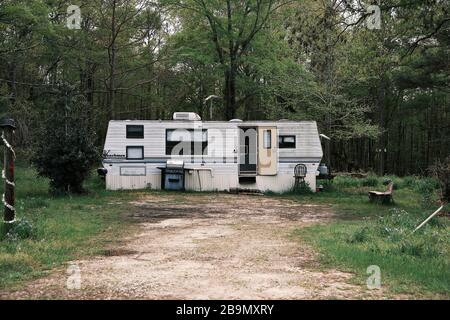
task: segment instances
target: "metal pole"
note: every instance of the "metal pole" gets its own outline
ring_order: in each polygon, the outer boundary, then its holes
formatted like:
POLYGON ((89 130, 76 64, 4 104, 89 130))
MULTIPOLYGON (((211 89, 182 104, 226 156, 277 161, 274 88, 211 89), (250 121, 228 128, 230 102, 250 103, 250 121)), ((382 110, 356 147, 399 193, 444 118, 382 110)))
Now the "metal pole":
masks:
POLYGON ((1 176, 5 179, 5 191, 3 196, 4 212, 4 223, 11 223, 15 221, 15 196, 14 167, 15 153, 13 147, 14 130, 16 129, 14 119, 2 119, 0 122, 0 127, 2 130, 2 134, 1 138, 5 147, 4 158, 4 168, 1 176))
POLYGON ((415 229, 412 233, 414 233, 418 230, 424 225, 439 212, 441 211, 444 206, 443 205, 439 208, 426 219, 417 227, 415 229))
POLYGON ((211 121, 213 116, 212 107, 213 107, 212 102, 212 98, 210 101, 210 119, 211 121))
POLYGON ((211 95, 204 99, 204 101, 206 104, 209 100, 210 102, 210 106, 209 110, 210 112, 209 117, 211 121, 212 119, 213 114, 212 110, 213 106, 213 102, 212 99, 217 99, 221 98, 215 95, 211 95))

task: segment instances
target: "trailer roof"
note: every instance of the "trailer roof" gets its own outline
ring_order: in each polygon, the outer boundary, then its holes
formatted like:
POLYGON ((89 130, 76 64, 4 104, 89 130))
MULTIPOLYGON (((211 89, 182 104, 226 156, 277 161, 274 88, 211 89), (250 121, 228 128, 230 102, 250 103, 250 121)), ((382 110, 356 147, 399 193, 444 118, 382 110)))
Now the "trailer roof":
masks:
POLYGON ((202 121, 182 120, 110 120, 110 122, 121 122, 152 123, 150 122, 161 123, 196 123, 200 122, 205 123, 215 123, 226 124, 224 123, 233 124, 239 124, 237 125, 244 124, 257 124, 262 123, 269 124, 274 123, 272 124, 287 123, 316 123, 316 121, 310 120, 276 120, 278 121, 270 120, 256 120, 237 122, 239 121, 206 121, 200 120, 202 121))

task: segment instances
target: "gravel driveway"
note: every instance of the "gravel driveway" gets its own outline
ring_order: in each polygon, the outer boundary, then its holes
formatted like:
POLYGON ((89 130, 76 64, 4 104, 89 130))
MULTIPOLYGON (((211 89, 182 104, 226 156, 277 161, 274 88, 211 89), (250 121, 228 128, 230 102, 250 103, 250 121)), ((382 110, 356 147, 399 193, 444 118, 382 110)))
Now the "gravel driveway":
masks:
POLYGON ((204 194, 188 194, 170 193, 161 195, 149 194, 132 203, 131 210, 126 214, 136 221, 136 232, 124 240, 121 247, 111 248, 105 255, 82 261, 75 261, 81 272, 81 290, 66 290, 67 270, 55 270, 51 276, 32 282, 21 291, 6 294, 8 298, 118 299, 297 299, 370 298, 374 293, 348 282, 353 275, 335 270, 323 270, 318 263, 317 255, 306 245, 291 237, 292 230, 315 223, 325 223, 334 216, 329 206, 307 205, 279 198, 254 195, 204 194))

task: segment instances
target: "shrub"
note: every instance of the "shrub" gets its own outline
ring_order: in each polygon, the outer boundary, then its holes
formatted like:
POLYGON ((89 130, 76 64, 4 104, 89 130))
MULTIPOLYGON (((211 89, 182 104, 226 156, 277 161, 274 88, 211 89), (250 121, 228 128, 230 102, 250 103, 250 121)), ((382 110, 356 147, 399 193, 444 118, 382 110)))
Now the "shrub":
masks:
POLYGON ((419 240, 413 240, 409 239, 401 242, 397 248, 392 252, 398 251, 399 253, 408 255, 420 258, 424 257, 425 258, 433 258, 439 256, 440 253, 433 244, 430 244, 421 239, 419 240))
POLYGON ((326 192, 330 192, 335 191, 334 185, 333 185, 332 181, 328 180, 318 180, 317 183, 318 187, 320 184, 323 188, 322 192, 323 191, 326 192))
POLYGON ((368 177, 361 180, 361 185, 364 186, 368 187, 366 186, 374 187, 378 185, 378 178, 375 176, 368 176, 368 177))
POLYGON ((34 230, 33 226, 26 218, 22 218, 22 219, 15 222, 10 228, 7 234, 6 235, 6 240, 11 241, 15 241, 20 239, 24 239, 31 238, 34 234, 34 230))
POLYGON ((99 153, 95 145, 95 132, 89 122, 86 100, 83 95, 79 94, 67 87, 62 86, 60 91, 62 91, 50 106, 41 114, 40 125, 36 133, 33 148, 32 162, 36 168, 39 175, 50 178, 50 185, 52 193, 79 193, 83 192, 82 184, 89 174, 92 166, 99 157, 99 153))
POLYGON ((370 231, 368 227, 364 227, 359 229, 358 229, 352 234, 350 236, 347 240, 348 243, 360 243, 368 241, 370 238, 370 231))
POLYGON ((335 178, 334 179, 334 184, 338 187, 344 188, 353 187, 358 187, 362 184, 359 182, 361 182, 359 178, 355 178, 347 176, 339 176, 335 178))
POLYGON ((432 206, 433 205, 433 201, 434 193, 437 187, 437 182, 433 179, 427 178, 423 178, 417 180, 414 188, 416 192, 420 194, 421 199, 420 200, 421 206, 424 208, 428 208, 432 206))
POLYGON ((422 177, 420 178, 416 178, 416 180, 413 189, 418 192, 427 191, 431 192, 439 188, 439 183, 436 179, 428 177, 422 177))
POLYGON ((443 161, 437 161, 436 164, 430 167, 429 170, 434 177, 437 178, 440 184, 441 192, 441 196, 442 200, 449 202, 450 202, 450 156, 449 156, 443 161))
POLYGON ((414 188, 415 185, 418 178, 415 176, 406 176, 405 178, 404 176, 402 183, 402 187, 410 188, 414 188))
POLYGON ((310 187, 308 183, 306 182, 304 183, 302 183, 297 187, 294 186, 292 190, 293 193, 300 194, 304 194, 302 195, 308 194, 312 194, 313 192, 310 187))
POLYGON ((396 241, 401 240, 404 235, 410 233, 418 224, 420 220, 416 217, 410 214, 407 211, 400 209, 395 208, 390 210, 390 214, 379 218, 377 221, 376 228, 378 230, 378 234, 387 238, 392 241, 396 241))

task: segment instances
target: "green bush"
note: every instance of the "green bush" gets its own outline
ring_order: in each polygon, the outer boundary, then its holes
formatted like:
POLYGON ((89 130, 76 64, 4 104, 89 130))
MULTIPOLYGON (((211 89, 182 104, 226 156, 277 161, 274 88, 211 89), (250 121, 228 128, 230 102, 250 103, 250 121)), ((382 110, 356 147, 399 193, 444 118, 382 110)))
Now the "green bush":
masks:
POLYGON ((408 239, 403 241, 402 241, 398 247, 394 249, 392 253, 396 253, 396 252, 420 258, 434 258, 439 256, 440 254, 439 250, 437 250, 436 246, 425 241, 421 239, 415 240, 408 239))
POLYGON ((368 187, 366 186, 374 187, 378 185, 378 178, 375 176, 368 176, 367 178, 361 179, 361 185, 368 187))
POLYGON ((409 231, 412 231, 418 224, 420 220, 417 216, 411 214, 404 210, 396 208, 392 208, 394 209, 389 210, 389 214, 381 217, 377 221, 377 228, 380 235, 389 236, 396 234, 400 234, 402 235, 409 231))
POLYGON ((416 184, 416 180, 417 182, 418 177, 414 176, 407 176, 402 179, 401 187, 411 188, 412 190, 416 184))
POLYGON ((34 233, 34 229, 32 224, 25 218, 23 218, 12 224, 12 225, 7 233, 5 237, 7 241, 16 241, 20 239, 25 239, 33 237, 34 233))
POLYGON ((88 176, 93 165, 99 158, 99 151, 95 145, 95 129, 89 122, 86 99, 83 95, 66 86, 61 86, 60 93, 49 106, 40 116, 40 125, 36 133, 33 148, 32 162, 39 175, 50 179, 50 185, 52 193, 83 193, 83 182, 88 176))
POLYGON ((334 178, 333 183, 339 188, 343 188, 362 187, 360 186, 367 187, 374 187, 379 185, 379 177, 372 175, 369 176, 365 178, 357 178, 349 176, 339 176, 334 178))
POLYGON ((439 184, 437 180, 433 178, 427 177, 424 177, 420 178, 416 178, 414 185, 412 187, 415 191, 420 192, 426 191, 430 192, 438 189, 439 188, 439 184))
POLYGON ((313 190, 312 190, 307 182, 303 183, 302 183, 297 187, 294 186, 292 190, 292 193, 298 194, 302 195, 313 194, 313 190))
POLYGON ((429 178, 423 178, 421 179, 417 179, 415 184, 414 186, 414 190, 419 194, 421 198, 420 199, 421 206, 424 208, 429 208, 433 206, 434 202, 433 199, 434 201, 435 192, 438 187, 438 186, 437 182, 433 179, 429 178))
POLYGON ((364 227, 359 229, 358 229, 353 233, 350 236, 347 240, 348 243, 360 243, 367 242, 370 238, 370 231, 368 227, 364 227))
POLYGON ((327 192, 331 192, 335 191, 335 188, 333 182, 329 180, 317 180, 317 186, 321 186, 320 185, 324 188, 323 189, 322 191, 327 192))
POLYGON ((337 176, 339 177, 335 177, 333 180, 334 185, 338 188, 345 188, 354 187, 358 187, 361 185, 360 180, 360 179, 347 176, 337 176))

